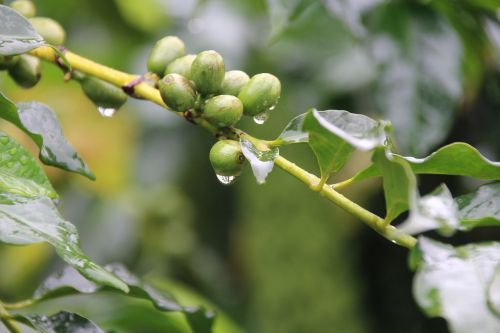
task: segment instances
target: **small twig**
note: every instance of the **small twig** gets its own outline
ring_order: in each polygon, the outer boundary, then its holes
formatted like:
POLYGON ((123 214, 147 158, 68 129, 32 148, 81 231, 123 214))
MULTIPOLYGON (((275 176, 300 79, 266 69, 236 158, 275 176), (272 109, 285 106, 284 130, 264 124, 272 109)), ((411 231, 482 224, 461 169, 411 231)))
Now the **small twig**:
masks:
MULTIPOLYGON (((320 179, 304 170, 281 156, 278 156, 275 160, 276 165, 308 185, 311 189, 315 189, 329 200, 358 218, 383 236, 393 242, 404 247, 410 248, 414 247, 417 241, 413 236, 404 233, 391 225, 387 225, 382 218, 374 214, 355 203, 334 190, 331 186, 324 184, 318 188, 318 184, 321 184, 320 179)), ((66 50, 65 55, 73 68, 86 74, 91 75, 120 87, 127 85, 137 80, 138 76, 122 72, 95 62, 66 50)), ((144 82, 134 85, 134 96, 143 99, 148 100, 161 106, 168 109, 167 105, 163 101, 159 92, 156 88, 144 82)), ((225 133, 222 137, 233 138, 237 138, 243 135, 258 147, 268 148, 279 143, 279 141, 268 141, 257 139, 236 128, 229 128, 230 132, 225 133)), ((41 47, 30 51, 31 54, 45 60, 52 62, 56 61, 54 51, 48 47, 41 47)), ((216 137, 221 133, 220 129, 214 126, 202 117, 193 117, 192 121, 210 132, 216 137)), ((176 114, 189 120, 184 112, 176 112, 176 114)), ((348 185, 348 180, 343 184, 337 184, 336 187, 342 187, 339 185, 348 185)))
POLYGON ((5 308, 3 303, 1 301, 0 304, 0 320, 7 329, 12 333, 22 333, 22 331, 15 321, 11 319, 11 317, 9 313, 5 308))

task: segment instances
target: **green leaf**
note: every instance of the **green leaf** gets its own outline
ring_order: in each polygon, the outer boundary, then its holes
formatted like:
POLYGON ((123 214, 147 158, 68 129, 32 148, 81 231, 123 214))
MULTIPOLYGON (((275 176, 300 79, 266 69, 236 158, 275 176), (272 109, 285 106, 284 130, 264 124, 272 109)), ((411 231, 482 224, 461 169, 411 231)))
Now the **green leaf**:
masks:
POLYGON ((25 18, 16 11, 4 5, 0 5, 0 55, 6 56, 19 54, 27 52, 44 44, 44 40, 35 30, 26 18, 25 18))
POLYGON ((500 317, 500 264, 497 264, 495 272, 488 289, 488 303, 491 309, 496 315, 500 317))
POLYGON ((472 332, 491 333, 500 332, 500 318, 495 315, 487 305, 487 291, 497 266, 500 261, 500 243, 496 242, 477 244, 472 244, 456 248, 425 238, 421 236, 415 250, 420 253, 413 258, 419 257, 418 268, 413 283, 413 292, 418 305, 431 317, 441 317, 447 320, 451 333, 468 333, 472 332))
POLYGON ((280 135, 276 140, 280 143, 285 144, 308 142, 309 136, 307 132, 303 130, 303 125, 305 117, 309 113, 304 113, 292 119, 287 125, 283 131, 280 135))
POLYGON ((13 318, 33 328, 41 333, 77 333, 81 332, 90 333, 105 333, 97 325, 88 319, 77 314, 63 311, 51 316, 31 315, 17 315, 13 318))
POLYGON ((53 246, 60 257, 87 278, 100 284, 110 286, 127 292, 128 288, 126 284, 90 260, 83 252, 79 246, 79 237, 75 226, 61 217, 52 200, 45 197, 28 198, 5 192, 0 194, 0 241, 10 244, 19 245, 47 242, 53 246))
MULTIPOLYGON (((425 158, 417 158, 398 155, 407 161, 415 174, 439 174, 446 175, 467 176, 487 180, 500 180, 500 163, 490 161, 483 156, 473 147, 465 143, 457 142, 443 147, 425 158)), ((371 165, 354 176, 352 180, 355 182, 382 175, 375 165, 371 165)))
POLYGON ((242 137, 240 140, 240 144, 242 149, 242 152, 250 164, 254 175, 258 183, 261 184, 265 183, 265 181, 268 175, 272 170, 274 166, 274 161, 279 155, 279 151, 278 147, 273 147, 268 150, 259 150, 254 144, 242 137))
POLYGON ((271 33, 270 40, 275 41, 281 37, 281 36, 287 29, 292 22, 301 16, 308 7, 317 2, 314 0, 267 0, 269 14, 271 22, 271 33))
POLYGON ((371 39, 373 43, 373 53, 380 69, 375 89, 376 93, 376 106, 379 112, 393 124, 397 140, 402 151, 412 154, 425 154, 434 146, 446 138, 454 119, 455 111, 462 97, 462 66, 463 46, 457 33, 446 20, 427 7, 415 5, 409 2, 392 2, 379 8, 376 25, 369 30, 378 32, 371 39))
POLYGON ((311 110, 305 117, 303 125, 303 130, 309 132, 309 145, 314 152, 320 166, 322 182, 325 182, 331 174, 340 170, 345 164, 350 155, 355 148, 366 151, 371 150, 380 146, 384 146, 386 139, 386 127, 388 124, 384 122, 378 122, 366 116, 358 114, 350 113, 346 111, 334 110, 323 111, 311 110))
POLYGON ((500 182, 487 184, 480 187, 475 192, 460 196, 455 199, 459 209, 458 213, 458 217, 460 220, 460 225, 463 230, 469 230, 481 226, 500 226, 500 182))
POLYGON ((75 172, 94 180, 95 177, 87 165, 64 137, 56 115, 47 105, 37 102, 18 103, 18 107, 0 92, 0 117, 12 123, 29 135, 40 149, 39 159, 45 164, 57 167, 71 172, 75 172))
MULTIPOLYGON (((198 307, 186 306, 180 305, 172 295, 162 292, 143 282, 129 271, 123 265, 117 264, 104 266, 107 270, 118 277, 128 285, 130 291, 129 296, 143 299, 151 301, 158 310, 165 311, 178 311, 184 313, 190 325, 196 328, 195 332, 211 332, 211 328, 214 320, 214 313, 210 312, 198 307)), ((70 267, 66 267, 61 273, 55 274, 46 279, 36 291, 33 297, 33 302, 40 302, 49 299, 64 296, 78 294, 86 294, 95 293, 101 291, 116 291, 116 290, 103 287, 85 279, 70 267)))
POLYGON ((443 235, 448 236, 452 234, 457 230, 468 231, 477 227, 492 226, 500 226, 500 183, 493 183, 482 186, 475 192, 453 199, 452 195, 444 183, 430 194, 420 197, 415 187, 414 191, 414 195, 410 195, 410 214, 408 219, 404 223, 399 226, 399 230, 412 234, 420 233, 430 230, 438 229, 443 235))
POLYGON ((410 198, 410 214, 407 220, 398 227, 402 231, 411 234, 415 234, 431 230, 438 229, 444 235, 449 236, 453 234, 456 230, 460 228, 458 213, 458 207, 446 185, 443 184, 431 193, 424 196, 420 197, 417 192, 410 198))
POLYGON ((411 169, 407 161, 396 155, 386 152, 384 148, 378 148, 374 153, 372 158, 375 165, 383 177, 383 187, 386 204, 386 216, 385 221, 389 223, 402 213, 408 210, 410 199, 416 195, 416 178, 411 169))
POLYGON ((500 1, 496 0, 467 0, 465 1, 469 3, 472 5, 483 9, 490 10, 494 12, 500 8, 500 1))
POLYGON ((5 134, 0 132, 0 192, 7 192, 26 197, 47 196, 55 200, 58 196, 46 176, 42 169, 27 150, 5 134))

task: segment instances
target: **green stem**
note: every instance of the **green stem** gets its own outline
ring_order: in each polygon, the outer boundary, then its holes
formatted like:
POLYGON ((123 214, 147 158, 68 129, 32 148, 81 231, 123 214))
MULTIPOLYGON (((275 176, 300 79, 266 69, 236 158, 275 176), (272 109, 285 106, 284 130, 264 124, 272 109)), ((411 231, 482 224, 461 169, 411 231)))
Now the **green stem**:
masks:
MULTIPOLYGON (((395 243, 408 248, 412 248, 416 243, 416 239, 413 237, 400 231, 395 227, 385 224, 383 219, 372 213, 343 196, 328 185, 322 183, 320 179, 297 166, 293 163, 280 156, 275 161, 276 165, 302 181, 314 191, 318 192, 337 205, 353 215, 357 217, 384 237, 395 243)), ((66 50, 65 55, 67 60, 74 69, 101 79, 118 86, 122 87, 137 79, 138 75, 133 75, 116 70, 90 60, 66 50)), ((134 96, 151 101, 168 109, 167 105, 163 101, 158 90, 152 86, 143 82, 134 86, 134 96)), ((272 146, 276 146, 282 143, 279 139, 271 141, 260 140, 236 128, 229 129, 235 138, 243 136, 254 144, 258 149, 265 150, 272 146)), ((53 50, 49 47, 41 47, 30 51, 31 54, 47 61, 57 63, 57 58, 53 50)), ((193 119, 195 123, 211 132, 212 134, 217 135, 220 131, 203 118, 198 117, 193 119)), ((183 113, 176 112, 178 115, 184 117, 183 113)))
POLYGON ((20 328, 11 317, 9 313, 5 308, 3 303, 1 301, 0 303, 0 320, 3 324, 8 330, 9 332, 14 333, 22 333, 21 329, 20 328))
MULTIPOLYGON (((359 219, 387 239, 397 244, 410 249, 414 247, 417 241, 415 238, 402 232, 395 227, 386 225, 383 219, 355 203, 336 191, 328 185, 324 184, 319 192, 329 200, 359 219)), ((278 156, 275 160, 275 165, 292 175, 313 189, 315 188, 320 181, 320 179, 304 170, 293 163, 282 157, 278 156)))
POLYGON ((14 303, 3 303, 3 305, 4 309, 13 310, 15 310, 25 308, 33 305, 37 302, 36 301, 32 299, 28 299, 26 300, 14 303))

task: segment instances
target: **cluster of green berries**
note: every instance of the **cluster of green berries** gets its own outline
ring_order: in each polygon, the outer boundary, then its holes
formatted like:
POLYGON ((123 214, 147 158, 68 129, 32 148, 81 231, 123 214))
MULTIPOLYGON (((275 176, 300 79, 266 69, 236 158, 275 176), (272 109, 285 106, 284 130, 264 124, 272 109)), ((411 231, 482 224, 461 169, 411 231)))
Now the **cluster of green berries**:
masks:
MULTIPOLYGON (((42 73, 41 61, 36 57, 29 55, 18 55, 14 56, 0 56, 0 70, 7 70, 12 79, 20 86, 24 88, 30 88, 36 85, 40 80, 42 73)), ((48 43, 54 45, 62 45, 65 40, 65 31, 59 23, 52 19, 45 17, 35 17, 36 13, 36 9, 32 1, 28 0, 16 0, 10 3, 10 7, 17 11, 22 15, 27 18, 35 29, 44 39, 48 43)))
MULTIPOLYGON (((272 74, 264 73, 258 74, 250 78, 245 72, 238 70, 226 71, 223 58, 220 54, 213 50, 203 51, 195 55, 186 53, 185 45, 179 38, 172 36, 167 36, 157 42, 150 53, 147 64, 148 70, 161 78, 158 82, 158 86, 162 99, 168 107, 177 112, 188 112, 204 119, 219 129, 233 126, 245 115, 254 117, 272 110, 276 105, 280 97, 281 89, 280 81, 272 74)), ((210 150, 210 160, 216 173, 221 176, 236 176, 241 173, 245 160, 238 142, 230 140, 220 140, 210 150)))

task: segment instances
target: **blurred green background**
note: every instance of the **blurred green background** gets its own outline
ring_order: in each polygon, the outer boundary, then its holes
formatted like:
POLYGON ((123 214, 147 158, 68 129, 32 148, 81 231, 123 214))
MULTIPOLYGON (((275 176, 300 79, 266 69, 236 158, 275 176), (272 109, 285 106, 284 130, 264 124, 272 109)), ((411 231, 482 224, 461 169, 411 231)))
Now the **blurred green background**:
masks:
MULTIPOLYGON (((76 82, 63 83, 63 73, 53 65, 45 64, 42 82, 30 91, 17 88, 4 72, 0 74, 0 88, 15 101, 41 100, 57 111, 66 136, 98 176, 95 182, 51 168, 46 169, 62 198, 59 206, 63 216, 77 225, 85 251, 98 263, 120 262, 192 305, 200 300, 226 314, 217 321, 218 332, 395 332, 447 332, 444 320, 425 318, 411 297, 411 274, 406 263, 406 251, 388 242, 277 168, 264 186, 257 185, 249 168, 230 188, 219 184, 208 162, 208 151, 215 140, 207 133, 149 102, 132 100, 112 118, 102 118, 93 104, 85 98, 76 82)), ((72 51, 118 69, 134 73, 145 73, 147 55, 155 41, 166 35, 177 35, 185 41, 189 54, 212 48, 223 54, 227 69, 242 69, 251 75, 268 71, 281 78, 283 94, 279 105, 265 125, 259 126, 244 118, 240 127, 261 138, 275 138, 290 119, 312 107, 320 109, 343 109, 393 121, 401 151, 421 158, 439 146, 452 141, 467 141, 493 160, 500 159, 500 81, 498 1, 481 0, 373 1, 156 0, 74 1, 36 0, 39 15, 57 19, 67 30, 67 47, 72 51)), ((46 313, 70 308, 117 332, 190 332, 177 314, 159 316, 147 302, 131 301, 116 296, 104 295, 95 298, 87 297, 69 298, 38 307, 46 313)), ((15 301, 29 296, 43 278, 63 265, 50 248, 43 244, 25 247, 0 246, 0 299, 15 301)), ((383 195, 378 181, 368 181, 347 190, 345 194, 383 215, 383 195)), ((446 180, 454 195, 465 193, 481 183, 466 178, 426 177, 419 181, 424 194, 446 180)), ((282 148, 280 153, 317 174, 315 158, 305 145, 282 148)), ((499 231, 484 229, 451 239, 458 244, 468 240, 499 239, 499 231)), ((358 153, 335 180, 346 178, 369 163, 369 156, 358 153)), ((2 128, 30 147, 29 139, 2 122, 2 128)))

